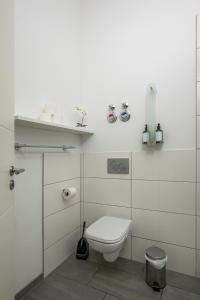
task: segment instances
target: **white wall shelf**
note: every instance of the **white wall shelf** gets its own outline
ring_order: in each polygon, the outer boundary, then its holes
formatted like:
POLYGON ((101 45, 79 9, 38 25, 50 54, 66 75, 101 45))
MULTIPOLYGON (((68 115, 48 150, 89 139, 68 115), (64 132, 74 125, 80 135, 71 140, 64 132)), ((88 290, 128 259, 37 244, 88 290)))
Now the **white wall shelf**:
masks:
POLYGON ((39 120, 27 117, 19 116, 15 116, 15 126, 21 126, 34 128, 46 130, 56 131, 60 131, 68 133, 76 134, 81 135, 90 135, 94 134, 94 131, 90 129, 84 127, 84 128, 77 127, 68 125, 53 123, 39 120))

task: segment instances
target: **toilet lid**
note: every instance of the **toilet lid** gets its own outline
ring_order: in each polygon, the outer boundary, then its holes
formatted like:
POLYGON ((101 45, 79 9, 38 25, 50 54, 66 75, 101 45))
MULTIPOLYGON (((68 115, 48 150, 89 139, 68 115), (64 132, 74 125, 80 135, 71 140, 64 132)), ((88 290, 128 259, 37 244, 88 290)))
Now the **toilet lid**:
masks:
POLYGON ((119 241, 128 233, 131 222, 131 220, 124 219, 113 217, 107 216, 105 216, 99 219, 87 228, 86 233, 86 237, 89 239, 108 244, 120 242, 119 241))

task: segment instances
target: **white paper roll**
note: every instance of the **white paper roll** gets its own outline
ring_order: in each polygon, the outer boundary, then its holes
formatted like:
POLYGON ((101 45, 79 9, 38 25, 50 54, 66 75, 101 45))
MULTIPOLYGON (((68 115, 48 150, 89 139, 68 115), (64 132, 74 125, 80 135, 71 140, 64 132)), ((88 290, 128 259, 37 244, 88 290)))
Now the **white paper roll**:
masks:
POLYGON ((68 200, 74 197, 77 193, 77 191, 75 187, 70 187, 63 189, 62 194, 63 201, 64 200, 68 200))

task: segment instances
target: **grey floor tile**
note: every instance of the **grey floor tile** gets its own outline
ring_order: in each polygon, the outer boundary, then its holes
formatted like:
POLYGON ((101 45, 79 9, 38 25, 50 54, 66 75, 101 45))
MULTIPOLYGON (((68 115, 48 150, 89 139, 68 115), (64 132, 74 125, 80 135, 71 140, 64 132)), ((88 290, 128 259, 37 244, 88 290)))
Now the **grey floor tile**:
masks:
POLYGON ((200 299, 200 295, 188 292, 185 291, 174 287, 168 286, 167 286, 163 293, 162 300, 198 300, 200 299))
POLYGON ((93 250, 90 251, 89 261, 94 262, 100 264, 106 265, 106 266, 110 267, 123 271, 134 274, 139 272, 144 279, 145 265, 145 264, 127 259, 119 257, 115 262, 111 263, 105 261, 101 253, 99 253, 93 250))
POLYGON ((103 300, 106 294, 102 292, 89 287, 90 286, 80 284, 72 280, 70 280, 60 275, 53 273, 53 274, 46 278, 45 281, 31 291, 28 296, 29 296, 34 300, 95 300, 103 300))
POLYGON ((185 291, 194 293, 200 295, 200 279, 198 278, 186 275, 171 271, 167 271, 167 284, 174 287, 185 290, 185 291))
POLYGON ((119 270, 133 274, 136 274, 142 278, 146 277, 145 276, 145 264, 140 263, 135 261, 133 261, 126 259, 122 258, 118 258, 115 262, 111 263, 104 261, 104 263, 103 264, 109 267, 115 268, 115 269, 119 270))
POLYGON ((87 261, 94 262, 99 264, 103 264, 105 261, 102 254, 98 252, 91 249, 90 248, 90 252, 89 257, 87 261))
POLYGON ((68 259, 55 270, 54 272, 61 275, 66 277, 66 278, 74 280, 84 284, 87 284, 91 279, 93 275, 94 275, 98 268, 98 264, 93 262, 81 260, 78 260, 74 257, 76 256, 72 256, 68 259))
POLYGON ((106 300, 121 300, 121 299, 114 296, 109 295, 105 295, 107 296, 103 299, 106 300))
POLYGON ((26 296, 21 299, 23 300, 33 300, 35 299, 29 296, 26 296))
POLYGON ((161 299, 161 293, 155 292, 150 288, 146 284, 140 275, 134 274, 129 273, 120 271, 113 268, 109 268, 106 266, 100 266, 98 270, 92 279, 89 285, 106 293, 127 300, 140 300, 161 299))

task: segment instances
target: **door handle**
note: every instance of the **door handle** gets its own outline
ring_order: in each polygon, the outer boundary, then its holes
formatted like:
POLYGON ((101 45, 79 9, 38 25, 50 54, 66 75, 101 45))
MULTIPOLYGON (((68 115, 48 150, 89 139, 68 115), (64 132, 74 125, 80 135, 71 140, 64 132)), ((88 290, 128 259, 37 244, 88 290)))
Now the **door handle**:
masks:
POLYGON ((9 171, 10 175, 10 176, 17 175, 18 175, 24 172, 26 170, 23 168, 16 168, 13 166, 11 166, 9 171))

